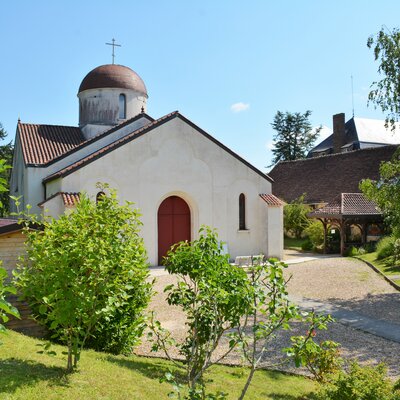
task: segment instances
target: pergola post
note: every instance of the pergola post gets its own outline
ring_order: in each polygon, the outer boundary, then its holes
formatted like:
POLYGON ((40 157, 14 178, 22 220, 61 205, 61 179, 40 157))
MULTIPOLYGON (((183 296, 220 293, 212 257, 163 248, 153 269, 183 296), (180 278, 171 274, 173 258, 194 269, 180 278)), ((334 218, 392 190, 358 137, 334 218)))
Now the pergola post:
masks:
POLYGON ((342 220, 340 224, 340 254, 343 256, 345 252, 345 220, 342 220))
POLYGON ((367 236, 367 223, 365 222, 363 222, 362 227, 362 244, 364 245, 366 244, 367 236))

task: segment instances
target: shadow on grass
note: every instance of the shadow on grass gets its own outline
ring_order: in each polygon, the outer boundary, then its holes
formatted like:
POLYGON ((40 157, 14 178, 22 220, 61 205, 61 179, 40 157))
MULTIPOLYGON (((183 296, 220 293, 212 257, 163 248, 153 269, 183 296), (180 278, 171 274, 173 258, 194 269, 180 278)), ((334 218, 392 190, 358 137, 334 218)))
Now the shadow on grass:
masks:
POLYGON ((273 400, 315 400, 316 398, 315 392, 308 395, 300 395, 300 396, 284 394, 272 393, 264 393, 262 394, 273 400))
POLYGON ((183 370, 180 370, 171 364, 170 366, 166 364, 166 361, 161 361, 156 358, 143 358, 143 361, 137 358, 133 359, 129 358, 124 359, 116 358, 112 356, 109 356, 105 358, 107 361, 139 373, 148 378, 153 379, 159 379, 165 376, 165 373, 170 372, 171 368, 177 379, 182 380, 184 377, 183 370))
POLYGON ((44 364, 28 360, 23 360, 15 358, 9 358, 0 361, 0 393, 14 393, 20 386, 33 385, 39 381, 46 381, 55 386, 68 386, 69 379, 64 368, 53 366, 48 366, 44 364))

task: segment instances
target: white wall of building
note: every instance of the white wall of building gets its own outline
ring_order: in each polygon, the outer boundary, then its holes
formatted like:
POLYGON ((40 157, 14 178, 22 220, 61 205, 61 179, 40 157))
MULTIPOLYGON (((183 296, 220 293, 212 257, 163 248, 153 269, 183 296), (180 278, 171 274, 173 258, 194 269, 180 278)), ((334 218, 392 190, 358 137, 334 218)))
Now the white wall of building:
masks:
POLYGON ((159 205, 167 196, 176 195, 182 197, 190 206, 192 238, 196 238, 199 227, 203 224, 217 228, 221 240, 227 242, 228 251, 233 259, 237 256, 264 253, 270 256, 278 256, 282 255, 283 239, 280 244, 276 237, 283 237, 282 221, 274 210, 270 212, 266 203, 259 197, 259 193, 271 193, 271 183, 179 118, 175 118, 77 170, 57 182, 47 184, 47 191, 78 192, 84 190, 95 197, 97 182, 105 182, 117 190, 121 199, 133 201, 141 211, 143 225, 142 234, 148 251, 149 261, 152 265, 156 265, 158 257, 157 238, 157 214, 159 205), (239 198, 240 192, 246 195, 246 223, 247 231, 238 231, 239 198))

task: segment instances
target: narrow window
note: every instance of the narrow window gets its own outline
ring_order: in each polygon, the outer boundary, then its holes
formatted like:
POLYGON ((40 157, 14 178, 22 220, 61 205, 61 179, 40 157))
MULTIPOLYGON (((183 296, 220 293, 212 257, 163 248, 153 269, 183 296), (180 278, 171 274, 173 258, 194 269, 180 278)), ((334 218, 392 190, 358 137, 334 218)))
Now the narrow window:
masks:
POLYGON ((119 97, 119 119, 126 119, 126 97, 124 94, 120 94, 119 97))
POLYGON ((103 198, 105 195, 106 194, 102 191, 101 191, 97 193, 96 198, 96 204, 103 200, 103 198))
POLYGON ((242 192, 239 197, 239 230, 246 230, 245 211, 245 196, 242 192))

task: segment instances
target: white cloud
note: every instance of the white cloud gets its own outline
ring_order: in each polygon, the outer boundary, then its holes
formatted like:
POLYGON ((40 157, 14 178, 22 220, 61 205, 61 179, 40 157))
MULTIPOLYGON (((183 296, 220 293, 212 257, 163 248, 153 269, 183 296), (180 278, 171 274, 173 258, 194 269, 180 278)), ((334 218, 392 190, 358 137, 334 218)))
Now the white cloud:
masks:
POLYGON ((250 108, 250 104, 241 102, 239 102, 237 103, 232 104, 230 108, 231 110, 232 111, 236 113, 244 111, 250 108))

